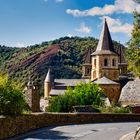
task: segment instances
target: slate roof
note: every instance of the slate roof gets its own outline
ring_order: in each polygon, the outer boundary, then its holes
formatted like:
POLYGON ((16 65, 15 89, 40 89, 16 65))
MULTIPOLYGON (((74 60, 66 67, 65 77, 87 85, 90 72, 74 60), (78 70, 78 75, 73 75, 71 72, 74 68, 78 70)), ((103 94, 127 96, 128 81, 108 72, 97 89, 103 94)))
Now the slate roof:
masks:
POLYGON ((46 76, 45 81, 46 82, 53 82, 54 80, 53 75, 51 73, 51 69, 49 67, 48 72, 46 76))
POLYGON ((120 50, 117 51, 119 55, 119 63, 122 64, 127 64, 127 62, 125 58, 125 54, 123 46, 119 46, 118 49, 120 50))
POLYGON ((50 94, 50 96, 54 96, 64 94, 64 92, 67 90, 55 89, 51 89, 50 94))
MULTIPOLYGON (((55 83, 53 88, 51 89, 50 94, 52 96, 61 95, 59 94, 64 94, 65 90, 66 92, 67 87, 73 87, 77 84, 81 82, 86 83, 87 83, 91 80, 87 79, 55 79, 55 83)), ((115 85, 120 83, 118 83, 113 81, 105 77, 103 77, 95 81, 92 81, 98 84, 108 84, 115 85)))
POLYGON ((45 79, 45 82, 51 82, 51 78, 50 69, 49 69, 45 79))
POLYGON ((63 94, 64 94, 65 90, 66 92, 67 87, 73 87, 77 84, 81 82, 86 83, 90 82, 89 81, 89 79, 55 79, 54 87, 51 89, 50 94, 52 96, 63 94))
POLYGON ((117 55, 117 53, 115 52, 113 43, 111 37, 108 27, 106 20, 105 20, 104 24, 100 37, 96 50, 93 54, 92 52, 92 55, 103 54, 112 54, 117 55))
POLYGON ((79 83, 81 82, 86 83, 90 80, 88 79, 55 79, 55 87, 62 86, 66 86, 66 87, 70 86, 74 86, 79 83))
POLYGON ((99 84, 105 84, 110 85, 108 84, 112 85, 116 85, 120 84, 116 82, 111 80, 110 79, 106 77, 103 77, 95 81, 94 82, 94 83, 99 84))
POLYGON ((123 104, 126 105, 135 104, 139 104, 140 102, 140 78, 138 78, 133 81, 129 81, 122 89, 119 101, 123 104))

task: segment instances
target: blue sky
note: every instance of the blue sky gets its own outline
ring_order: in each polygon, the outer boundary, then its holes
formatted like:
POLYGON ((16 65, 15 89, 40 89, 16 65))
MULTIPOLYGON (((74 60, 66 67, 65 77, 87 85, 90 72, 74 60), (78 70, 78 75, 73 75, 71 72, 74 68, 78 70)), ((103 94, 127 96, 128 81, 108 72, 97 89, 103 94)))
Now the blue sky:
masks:
POLYGON ((136 1, 130 0, 0 0, 0 44, 2 45, 22 47, 24 46, 36 44, 54 39, 65 36, 82 36, 80 37, 91 36, 97 38, 99 38, 104 18, 106 18, 110 29, 113 40, 120 41, 121 43, 125 43, 129 40, 131 31, 133 27, 133 18, 132 13, 134 9, 140 12, 140 5, 135 2, 136 1))

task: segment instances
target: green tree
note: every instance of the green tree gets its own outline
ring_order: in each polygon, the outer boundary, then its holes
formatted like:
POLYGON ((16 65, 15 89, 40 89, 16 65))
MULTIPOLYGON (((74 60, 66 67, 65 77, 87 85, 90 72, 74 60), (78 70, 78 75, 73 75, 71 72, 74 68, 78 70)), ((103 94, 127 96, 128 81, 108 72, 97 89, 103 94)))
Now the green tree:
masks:
POLYGON ((9 80, 7 75, 4 75, 0 74, 0 115, 18 115, 22 113, 22 112, 25 108, 25 102, 23 94, 21 89, 19 85, 11 80, 9 80))
POLYGON ((134 26, 131 34, 132 36, 129 42, 128 43, 127 58, 128 58, 129 70, 133 71, 134 75, 136 76, 140 76, 140 14, 136 11, 134 11, 134 22, 133 24, 134 26))
POLYGON ((136 2, 140 3, 140 0, 136 0, 136 2))
POLYGON ((52 112, 68 112, 72 111, 72 107, 76 105, 90 105, 101 106, 103 103, 103 101, 101 97, 103 93, 101 89, 97 84, 88 82, 90 83, 83 83, 77 84, 77 85, 74 89, 68 88, 64 95, 60 95, 56 97, 53 97, 51 101, 50 100, 50 105, 48 106, 47 111, 52 112))

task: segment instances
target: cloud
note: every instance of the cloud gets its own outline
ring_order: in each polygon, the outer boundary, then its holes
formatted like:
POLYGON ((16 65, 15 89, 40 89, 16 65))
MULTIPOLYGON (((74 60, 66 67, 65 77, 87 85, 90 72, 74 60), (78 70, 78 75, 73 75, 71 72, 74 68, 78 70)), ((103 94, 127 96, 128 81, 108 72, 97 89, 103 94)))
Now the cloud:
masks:
POLYGON ((18 42, 15 44, 15 47, 22 48, 22 47, 26 47, 26 45, 24 43, 18 42))
POLYGON ((70 34, 67 34, 68 37, 72 37, 74 35, 70 34))
POLYGON ((86 26, 84 22, 80 24, 80 28, 76 29, 76 31, 83 33, 90 33, 92 31, 90 27, 86 26))
POLYGON ((108 4, 104 5, 104 7, 94 7, 90 9, 81 11, 81 10, 76 9, 72 10, 73 9, 67 9, 66 12, 68 14, 70 14, 74 16, 96 16, 103 15, 101 16, 106 15, 110 15, 114 13, 131 13, 136 9, 139 13, 140 11, 140 4, 139 4, 133 0, 115 0, 114 5, 110 5, 112 4, 108 5, 108 4))
POLYGON ((103 22, 105 18, 106 18, 109 28, 112 33, 123 33, 129 36, 131 35, 131 32, 133 28, 133 25, 132 24, 124 23, 118 19, 115 19, 108 16, 104 16, 100 18, 102 21, 103 22))

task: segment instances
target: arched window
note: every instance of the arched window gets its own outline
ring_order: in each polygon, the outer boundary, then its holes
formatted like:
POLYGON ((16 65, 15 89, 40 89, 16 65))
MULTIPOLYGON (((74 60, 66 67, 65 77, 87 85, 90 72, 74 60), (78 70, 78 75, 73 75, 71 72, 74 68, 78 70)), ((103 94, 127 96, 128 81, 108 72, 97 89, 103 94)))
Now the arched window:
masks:
POLYGON ((112 61, 112 66, 116 66, 116 60, 114 58, 112 61))
POLYGON ((106 57, 104 60, 104 66, 108 66, 108 59, 106 57))

